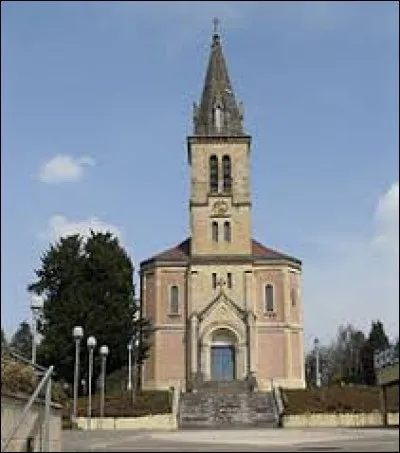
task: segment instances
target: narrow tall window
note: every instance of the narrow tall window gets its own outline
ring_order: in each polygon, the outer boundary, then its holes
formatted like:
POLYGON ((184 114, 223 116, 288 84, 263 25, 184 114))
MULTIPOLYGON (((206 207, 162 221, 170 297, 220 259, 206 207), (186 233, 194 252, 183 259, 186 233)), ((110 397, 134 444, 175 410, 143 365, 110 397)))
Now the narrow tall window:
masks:
POLYGON ((273 287, 271 284, 267 284, 265 287, 265 312, 270 312, 274 311, 274 292, 273 287))
POLYGON ((170 314, 178 314, 179 312, 179 293, 178 286, 175 285, 170 287, 170 314))
POLYGON ((214 121, 217 132, 220 132, 222 127, 223 121, 223 113, 222 109, 220 105, 216 105, 214 112, 214 121))
POLYGON ((217 275, 216 273, 212 273, 212 288, 215 289, 216 289, 217 285, 217 275))
POLYGON ((226 155, 224 155, 222 160, 223 168, 223 188, 224 192, 230 192, 231 190, 232 183, 231 174, 231 160, 230 156, 226 155))
POLYGON ((213 192, 218 192, 218 160, 216 155, 211 155, 209 161, 209 171, 210 187, 210 191, 213 192))
POLYGON ((225 223, 224 221, 224 240, 227 242, 231 242, 231 227, 230 222, 226 221, 225 223))
POLYGON ((227 273, 227 286, 230 290, 232 287, 232 273, 227 273))
POLYGON ((212 222, 212 238, 213 242, 218 242, 218 223, 216 222, 212 222))
POLYGON ((297 300, 297 293, 296 288, 292 287, 290 290, 291 306, 294 307, 296 306, 297 300))
POLYGON ((296 306, 297 302, 297 277, 295 273, 294 272, 290 272, 290 294, 291 306, 294 307, 296 306))

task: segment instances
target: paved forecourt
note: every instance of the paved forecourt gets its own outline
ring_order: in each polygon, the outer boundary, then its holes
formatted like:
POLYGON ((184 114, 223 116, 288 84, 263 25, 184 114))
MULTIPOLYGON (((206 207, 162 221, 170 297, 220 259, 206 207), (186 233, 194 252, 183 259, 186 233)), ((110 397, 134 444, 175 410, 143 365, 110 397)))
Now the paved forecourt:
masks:
POLYGON ((399 451, 399 433, 397 429, 373 429, 311 428, 309 429, 291 429, 269 430, 256 429, 244 430, 216 430, 208 431, 204 430, 167 432, 125 431, 63 431, 63 451, 189 451, 318 451, 399 451))

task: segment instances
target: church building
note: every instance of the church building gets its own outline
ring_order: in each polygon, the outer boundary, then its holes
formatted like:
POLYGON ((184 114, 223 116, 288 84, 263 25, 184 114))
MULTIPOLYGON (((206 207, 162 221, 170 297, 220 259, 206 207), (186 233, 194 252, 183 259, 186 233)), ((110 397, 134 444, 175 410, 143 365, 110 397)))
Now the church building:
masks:
POLYGON ((190 236, 175 246, 144 261, 140 264, 141 304, 142 316, 151 320, 155 330, 149 355, 141 370, 141 380, 143 389, 165 389, 178 385, 185 390, 194 379, 218 381, 242 380, 255 375, 259 390, 269 390, 272 383, 288 388, 305 388, 303 325, 301 285, 301 261, 284 253, 268 248, 253 238, 251 230, 250 158, 251 154, 251 137, 244 129, 242 104, 237 101, 228 73, 219 33, 215 30, 213 35, 203 91, 198 105, 194 104, 193 133, 187 139, 187 151, 190 174, 189 210, 190 214, 190 236))

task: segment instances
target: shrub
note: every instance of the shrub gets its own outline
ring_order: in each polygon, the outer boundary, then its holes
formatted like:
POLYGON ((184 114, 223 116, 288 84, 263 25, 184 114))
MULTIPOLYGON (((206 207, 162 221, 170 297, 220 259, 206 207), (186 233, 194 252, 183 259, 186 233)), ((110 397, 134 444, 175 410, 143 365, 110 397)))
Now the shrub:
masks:
MULTIPOLYGON (((33 367, 15 360, 8 353, 2 353, 1 360, 1 387, 2 391, 14 393, 21 393, 27 395, 33 394, 40 380, 33 367)), ((52 401, 54 402, 63 403, 67 399, 60 383, 52 381, 52 401)))

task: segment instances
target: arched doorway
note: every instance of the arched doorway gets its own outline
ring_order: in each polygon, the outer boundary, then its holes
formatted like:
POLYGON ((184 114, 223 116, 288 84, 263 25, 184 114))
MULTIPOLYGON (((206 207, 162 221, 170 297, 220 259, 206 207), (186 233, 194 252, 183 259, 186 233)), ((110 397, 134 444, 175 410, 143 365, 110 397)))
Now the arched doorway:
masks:
POLYGON ((218 381, 227 381, 234 380, 236 376, 235 370, 236 368, 236 344, 237 340, 235 334, 228 329, 222 328, 223 329, 218 329, 213 332, 210 351, 211 359, 211 379, 218 381))

